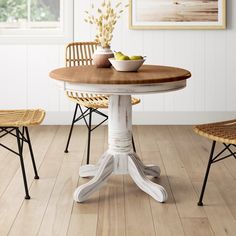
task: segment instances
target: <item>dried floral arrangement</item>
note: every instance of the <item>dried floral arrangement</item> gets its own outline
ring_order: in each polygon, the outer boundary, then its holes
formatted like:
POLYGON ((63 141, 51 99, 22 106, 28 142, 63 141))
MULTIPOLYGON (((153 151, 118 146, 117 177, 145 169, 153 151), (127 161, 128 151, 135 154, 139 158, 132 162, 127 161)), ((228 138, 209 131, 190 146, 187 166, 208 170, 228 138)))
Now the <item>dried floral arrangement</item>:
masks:
POLYGON ((95 40, 101 47, 106 48, 110 47, 111 41, 113 37, 113 31, 116 23, 125 8, 127 8, 129 4, 123 5, 123 3, 122 2, 118 2, 115 6, 112 6, 111 1, 112 0, 104 0, 100 8, 95 8, 94 4, 91 5, 91 9, 84 12, 86 13, 85 22, 96 25, 97 32, 95 40))

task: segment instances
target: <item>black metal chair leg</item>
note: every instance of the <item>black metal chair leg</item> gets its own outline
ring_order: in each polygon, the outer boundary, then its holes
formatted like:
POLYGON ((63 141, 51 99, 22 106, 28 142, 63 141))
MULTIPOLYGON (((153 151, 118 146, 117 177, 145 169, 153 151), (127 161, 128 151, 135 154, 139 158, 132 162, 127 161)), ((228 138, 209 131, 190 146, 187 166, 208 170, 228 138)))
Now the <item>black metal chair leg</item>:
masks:
POLYGON ((77 114, 78 104, 76 104, 74 113, 72 122, 68 138, 65 150, 65 151, 63 152, 68 153, 68 149, 72 133, 76 117, 77 114))
POLYGON ((36 165, 35 161, 32 147, 30 138, 29 134, 28 127, 25 127, 26 135, 29 148, 32 162, 33 167, 35 175, 34 179, 39 179, 39 178, 36 165))
POLYGON ((134 139, 132 134, 132 141, 133 151, 136 152, 136 149, 134 139))
POLYGON ((207 182, 210 169, 212 162, 213 157, 216 143, 216 141, 213 141, 210 155, 206 171, 204 180, 202 188, 201 193, 198 204, 198 206, 203 206, 203 202, 202 202, 206 186, 207 182))
POLYGON ((20 132, 18 127, 16 130, 17 141, 19 153, 21 168, 23 177, 25 192, 26 196, 25 194, 25 199, 30 199, 30 197, 28 189, 27 180, 25 170, 23 156, 23 152, 21 144, 20 136, 20 132))
POLYGON ((92 130, 91 132, 92 115, 92 108, 90 108, 89 111, 89 117, 88 132, 88 136, 87 151, 87 159, 86 163, 89 164, 90 154, 90 149, 91 135, 92 130))

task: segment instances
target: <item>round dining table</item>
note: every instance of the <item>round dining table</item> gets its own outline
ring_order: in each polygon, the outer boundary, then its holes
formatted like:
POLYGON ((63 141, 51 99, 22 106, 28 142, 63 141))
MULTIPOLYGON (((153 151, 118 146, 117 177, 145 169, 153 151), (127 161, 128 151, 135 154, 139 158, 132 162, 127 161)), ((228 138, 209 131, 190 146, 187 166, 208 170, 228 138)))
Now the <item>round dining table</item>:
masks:
POLYGON ((147 176, 159 178, 161 171, 158 165, 144 165, 137 153, 132 150, 132 115, 131 94, 141 94, 156 93, 179 90, 186 87, 187 79, 191 77, 191 73, 187 70, 179 68, 173 67, 153 65, 144 65, 136 72, 119 72, 112 68, 97 68, 94 66, 84 66, 59 68, 50 72, 50 77, 57 81, 62 86, 64 90, 68 91, 97 94, 109 94, 108 119, 108 149, 100 158, 96 165, 89 164, 80 167, 79 174, 82 177, 93 177, 91 180, 77 188, 74 193, 74 200, 78 202, 84 202, 107 181, 110 175, 115 174, 124 175, 129 174, 138 187, 159 202, 166 202, 168 195, 164 187, 151 181, 147 176))

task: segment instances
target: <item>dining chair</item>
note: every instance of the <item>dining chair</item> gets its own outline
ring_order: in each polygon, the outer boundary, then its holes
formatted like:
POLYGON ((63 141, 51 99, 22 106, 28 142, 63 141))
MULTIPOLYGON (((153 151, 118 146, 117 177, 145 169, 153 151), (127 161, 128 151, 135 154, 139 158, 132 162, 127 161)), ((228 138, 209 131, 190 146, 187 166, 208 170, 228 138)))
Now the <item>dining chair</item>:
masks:
POLYGON ((194 131, 198 134, 211 140, 212 140, 212 145, 210 153, 210 155, 204 179, 200 196, 198 204, 199 206, 203 206, 203 198, 208 178, 211 166, 213 164, 229 157, 234 157, 236 160, 236 152, 231 149, 236 147, 236 120, 228 120, 230 121, 226 121, 214 123, 199 125, 194 128, 194 131), (215 150, 216 142, 218 142, 222 143, 224 147, 223 148, 219 153, 215 154, 215 150))
POLYGON ((18 150, 16 151, 5 145, 7 144, 0 143, 0 146, 19 156, 24 185, 25 191, 25 199, 30 199, 24 163, 23 150, 24 142, 28 144, 29 149, 35 176, 34 177, 35 179, 39 179, 36 166, 28 128, 29 126, 33 126, 38 125, 42 122, 45 116, 45 111, 38 109, 32 110, 29 109, 25 110, 0 110, 0 139, 7 135, 11 135, 16 137, 18 150))
MULTIPOLYGON (((72 91, 66 91, 66 94, 69 99, 75 103, 75 107, 71 125, 66 145, 66 147, 64 152, 68 154, 68 150, 72 133, 73 131, 74 124, 83 119, 88 130, 87 156, 87 164, 89 164, 90 152, 91 136, 91 132, 105 122, 109 117, 98 109, 104 109, 108 108, 108 95, 97 94, 93 95, 94 94, 80 93, 81 94, 70 92, 72 91), (92 115, 94 112, 104 118, 99 124, 92 128, 92 115), (78 107, 81 115, 77 116, 78 107), (86 108, 83 111, 82 107, 86 108), (86 118, 88 115, 88 121, 86 118)), ((74 42, 67 45, 66 49, 65 58, 65 63, 66 67, 78 66, 85 65, 91 65, 93 64, 92 60, 92 56, 97 47, 97 42, 74 42)), ((136 105, 136 104, 140 103, 140 99, 132 97, 132 105, 136 105)), ((134 140, 132 135, 132 142, 134 151, 136 151, 134 140)))

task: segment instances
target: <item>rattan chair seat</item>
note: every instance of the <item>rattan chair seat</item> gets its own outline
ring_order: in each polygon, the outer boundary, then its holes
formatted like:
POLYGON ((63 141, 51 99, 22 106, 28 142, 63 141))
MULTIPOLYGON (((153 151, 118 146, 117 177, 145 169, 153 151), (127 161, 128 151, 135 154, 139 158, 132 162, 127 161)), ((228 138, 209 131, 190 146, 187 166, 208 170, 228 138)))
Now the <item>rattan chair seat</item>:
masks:
MULTIPOLYGON (((92 108, 96 109, 103 108, 108 108, 108 97, 107 95, 95 94, 96 95, 90 94, 82 94, 84 93, 78 94, 79 93, 69 92, 67 90, 67 95, 72 101, 77 103, 88 108, 92 108)), ((140 103, 140 99, 132 97, 132 105, 136 105, 136 104, 140 103)))
POLYGON ((199 125, 194 128, 194 130, 196 133, 209 139, 224 143, 231 144, 236 144, 236 120, 229 120, 231 121, 226 121, 222 122, 199 125))
POLYGON ((31 126, 40 124, 43 120, 45 116, 45 111, 44 111, 40 109, 27 109, 23 110, 0 110, 0 126, 3 127, 14 127, 31 126))

